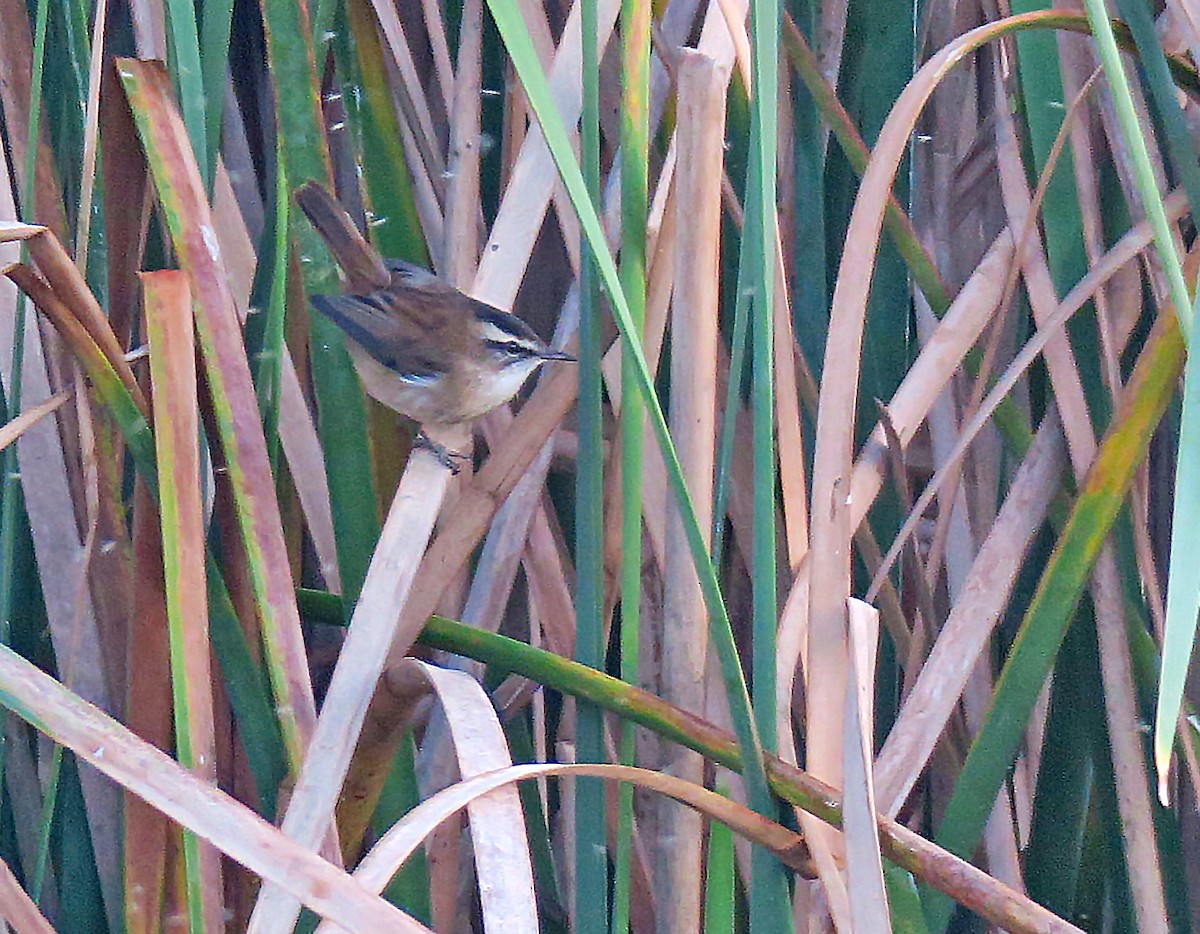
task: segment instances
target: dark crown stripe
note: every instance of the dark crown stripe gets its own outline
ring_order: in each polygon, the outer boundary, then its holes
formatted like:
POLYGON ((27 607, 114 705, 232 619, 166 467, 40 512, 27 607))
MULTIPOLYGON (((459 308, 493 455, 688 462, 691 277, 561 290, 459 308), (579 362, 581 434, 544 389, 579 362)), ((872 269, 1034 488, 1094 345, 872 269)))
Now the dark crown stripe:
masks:
POLYGON ((503 332, 510 334, 515 338, 527 341, 537 342, 539 339, 536 334, 524 321, 513 315, 480 303, 476 308, 476 315, 479 320, 490 324, 503 332))

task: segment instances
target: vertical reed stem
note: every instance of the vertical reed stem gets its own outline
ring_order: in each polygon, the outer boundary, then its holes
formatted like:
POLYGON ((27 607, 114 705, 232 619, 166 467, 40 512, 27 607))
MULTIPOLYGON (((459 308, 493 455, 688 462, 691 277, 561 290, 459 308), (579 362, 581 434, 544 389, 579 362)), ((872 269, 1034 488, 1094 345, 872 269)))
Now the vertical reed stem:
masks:
MULTIPOLYGON (((672 327, 670 421, 683 473, 707 546, 712 525, 719 289, 719 246, 725 105, 728 71, 703 52, 682 49, 678 62, 677 151, 676 190, 677 232, 672 327)), ((689 556, 678 503, 671 499, 667 508, 667 549, 661 694, 679 707, 705 715, 709 637, 704 601, 696 569, 689 556)), ((698 815, 672 807, 660 816, 660 859, 664 872, 659 884, 673 895, 659 906, 661 930, 700 930, 703 824, 698 815)), ((669 751, 667 769, 676 776, 699 783, 705 781, 703 760, 689 750, 675 749, 669 751)))
MULTIPOLYGON (((761 212, 752 240, 742 242, 753 258, 750 280, 753 285, 752 350, 752 395, 754 462, 753 655, 752 659, 754 712, 759 735, 767 751, 776 748, 775 633, 778 618, 775 534, 775 495, 776 485, 774 435, 773 308, 775 276, 777 135, 775 126, 778 92, 778 43, 780 8, 778 0, 752 0, 750 13, 753 65, 750 171, 751 185, 746 209, 761 212)), ((749 913, 752 931, 786 931, 792 929, 786 881, 781 864, 761 848, 754 849, 749 913)))
MULTIPOLYGON (((632 323, 640 342, 644 327, 646 296, 646 234, 648 209, 650 0, 622 0, 621 21, 622 45, 621 184, 622 241, 619 273, 632 323)), ((642 549, 642 479, 644 408, 637 386, 633 361, 628 353, 622 354, 621 412, 622 551, 621 556, 621 678, 636 685, 638 675, 642 549)), ((621 934, 628 930, 632 826, 632 785, 622 783, 619 787, 616 881, 612 930, 621 934)), ((634 730, 621 726, 619 757, 624 764, 634 763, 634 730)))
MULTIPOLYGON (((586 241, 582 244, 581 291, 579 416, 579 464, 576 493, 577 607, 577 660, 591 667, 604 670, 603 579, 603 501, 600 314, 594 259, 586 241)), ((600 782, 580 779, 575 782, 575 856, 574 929, 601 932, 608 929, 607 892, 607 866, 604 819, 604 791, 600 782)), ((583 100, 581 124, 582 170, 589 197, 595 205, 600 194, 597 0, 581 0, 583 100)), ((600 709, 580 702, 576 707, 577 761, 603 762, 603 723, 600 709)))

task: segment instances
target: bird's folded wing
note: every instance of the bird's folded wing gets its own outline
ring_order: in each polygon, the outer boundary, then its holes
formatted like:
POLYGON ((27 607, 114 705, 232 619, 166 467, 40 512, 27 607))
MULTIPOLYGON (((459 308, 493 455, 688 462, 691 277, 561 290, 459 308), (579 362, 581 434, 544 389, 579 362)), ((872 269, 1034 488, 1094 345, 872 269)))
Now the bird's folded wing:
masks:
POLYGON ((338 296, 313 296, 312 301, 315 308, 331 320, 351 339, 374 359, 406 381, 416 383, 427 383, 442 377, 448 371, 447 363, 428 341, 424 341, 411 321, 373 305, 369 296, 342 295, 338 296))

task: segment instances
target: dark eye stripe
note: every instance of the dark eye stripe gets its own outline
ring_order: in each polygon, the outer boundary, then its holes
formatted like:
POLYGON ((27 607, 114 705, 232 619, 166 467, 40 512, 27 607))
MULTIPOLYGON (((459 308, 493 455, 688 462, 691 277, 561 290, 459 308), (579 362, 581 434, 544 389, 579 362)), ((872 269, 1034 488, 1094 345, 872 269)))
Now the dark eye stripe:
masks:
POLYGON ((519 357, 527 357, 531 355, 529 348, 519 342, 513 341, 504 341, 488 340, 484 343, 494 352, 510 356, 519 357))

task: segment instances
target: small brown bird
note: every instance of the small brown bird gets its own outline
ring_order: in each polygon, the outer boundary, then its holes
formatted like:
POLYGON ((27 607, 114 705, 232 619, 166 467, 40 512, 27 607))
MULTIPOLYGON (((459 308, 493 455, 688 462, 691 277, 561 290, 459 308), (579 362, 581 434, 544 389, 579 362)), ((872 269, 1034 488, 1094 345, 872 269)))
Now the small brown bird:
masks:
MULTIPOLYGON (((346 274, 348 294, 312 297, 313 306, 344 331, 348 350, 366 391, 381 403, 422 424, 453 425, 470 422, 512 398, 529 376, 546 361, 575 361, 571 355, 551 349, 518 317, 469 297, 426 270, 403 261, 383 259, 363 238, 340 203, 317 182, 308 182, 297 191, 295 199, 346 274)), ((463 457, 437 444, 421 431, 417 441, 432 449, 452 471, 452 457, 463 457)))

